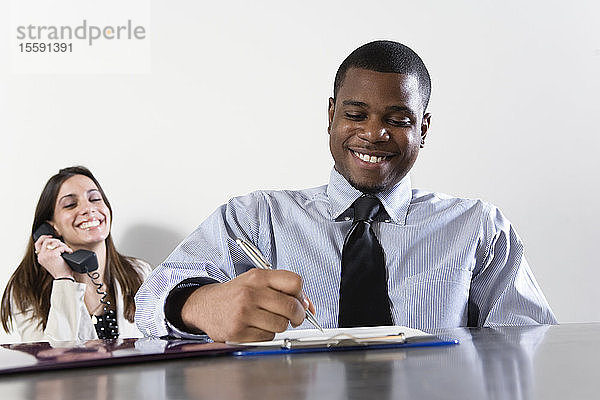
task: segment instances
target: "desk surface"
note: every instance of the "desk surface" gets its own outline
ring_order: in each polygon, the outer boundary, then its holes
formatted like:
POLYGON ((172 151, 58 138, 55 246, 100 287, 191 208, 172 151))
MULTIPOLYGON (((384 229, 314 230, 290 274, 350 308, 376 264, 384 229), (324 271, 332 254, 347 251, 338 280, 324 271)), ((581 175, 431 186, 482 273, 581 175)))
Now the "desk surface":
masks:
POLYGON ((329 399, 367 398, 373 400, 398 398, 417 399, 595 399, 600 397, 600 323, 515 328, 453 329, 438 332, 460 339, 461 345, 448 347, 287 355, 247 358, 237 358, 225 356, 157 362, 110 367, 22 374, 0 377, 0 395, 6 399, 84 399, 88 400, 121 399, 329 399))

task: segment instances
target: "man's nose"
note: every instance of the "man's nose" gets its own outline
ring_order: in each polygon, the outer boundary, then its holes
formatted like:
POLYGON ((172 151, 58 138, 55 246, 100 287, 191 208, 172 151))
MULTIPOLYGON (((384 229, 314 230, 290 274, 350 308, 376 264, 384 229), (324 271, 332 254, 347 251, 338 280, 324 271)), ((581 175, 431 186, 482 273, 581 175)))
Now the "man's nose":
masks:
POLYGON ((389 133, 384 125, 380 121, 374 120, 369 120, 363 125, 363 129, 358 135, 359 137, 372 143, 388 141, 390 137, 389 133))

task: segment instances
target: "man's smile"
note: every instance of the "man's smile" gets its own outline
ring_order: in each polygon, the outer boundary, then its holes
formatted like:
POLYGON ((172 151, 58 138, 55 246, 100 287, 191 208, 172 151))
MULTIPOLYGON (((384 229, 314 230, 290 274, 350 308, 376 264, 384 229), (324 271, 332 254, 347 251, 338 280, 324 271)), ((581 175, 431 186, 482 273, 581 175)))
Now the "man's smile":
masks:
POLYGON ((391 159, 393 155, 389 153, 379 152, 381 151, 359 150, 349 149, 352 155, 362 161, 372 164, 380 164, 391 159))

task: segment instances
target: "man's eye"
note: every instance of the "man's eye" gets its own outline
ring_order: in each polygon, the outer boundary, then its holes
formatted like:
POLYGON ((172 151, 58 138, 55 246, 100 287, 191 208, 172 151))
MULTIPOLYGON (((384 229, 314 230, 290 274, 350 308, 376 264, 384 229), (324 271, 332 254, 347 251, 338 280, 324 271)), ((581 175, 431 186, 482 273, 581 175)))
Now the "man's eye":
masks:
POLYGON ((363 120, 366 118, 363 114, 353 113, 347 113, 349 112, 345 113, 346 118, 353 120, 363 120))
POLYGON ((387 121, 390 125, 397 126, 409 126, 410 124, 410 120, 406 119, 396 120, 398 119, 388 119, 387 121))
POLYGON ((90 198, 90 201, 93 202, 97 202, 103 200, 100 198, 90 198))
POLYGON ((70 203, 65 205, 64 204, 64 208, 71 208, 75 207, 76 204, 74 203, 70 203))

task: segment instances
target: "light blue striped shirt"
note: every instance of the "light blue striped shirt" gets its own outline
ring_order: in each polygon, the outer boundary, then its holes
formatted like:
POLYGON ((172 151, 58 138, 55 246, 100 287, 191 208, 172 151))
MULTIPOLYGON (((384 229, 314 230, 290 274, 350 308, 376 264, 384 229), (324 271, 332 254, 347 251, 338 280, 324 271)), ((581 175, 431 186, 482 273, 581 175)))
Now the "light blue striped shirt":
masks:
MULTIPOLYGON (((389 297, 394 324, 425 330, 464 326, 480 326, 554 324, 556 320, 524 257, 522 242, 509 222, 496 207, 479 200, 464 199, 413 189, 408 176, 394 186, 377 194, 390 218, 372 225, 385 253, 389 297)), ((164 304, 167 294, 184 279, 195 277, 209 277, 222 282, 227 281, 253 267, 234 240, 239 236, 253 242, 276 268, 294 271, 303 278, 305 292, 316 306, 316 319, 326 328, 337 327, 341 258, 344 238, 353 223, 343 214, 362 193, 351 186, 334 168, 328 185, 299 191, 259 191, 233 199, 219 208, 179 245, 167 259, 153 271, 136 295, 136 321, 141 331, 148 335, 159 337, 173 332, 165 320, 164 304)), ((306 320, 300 328, 311 328, 306 320)))

